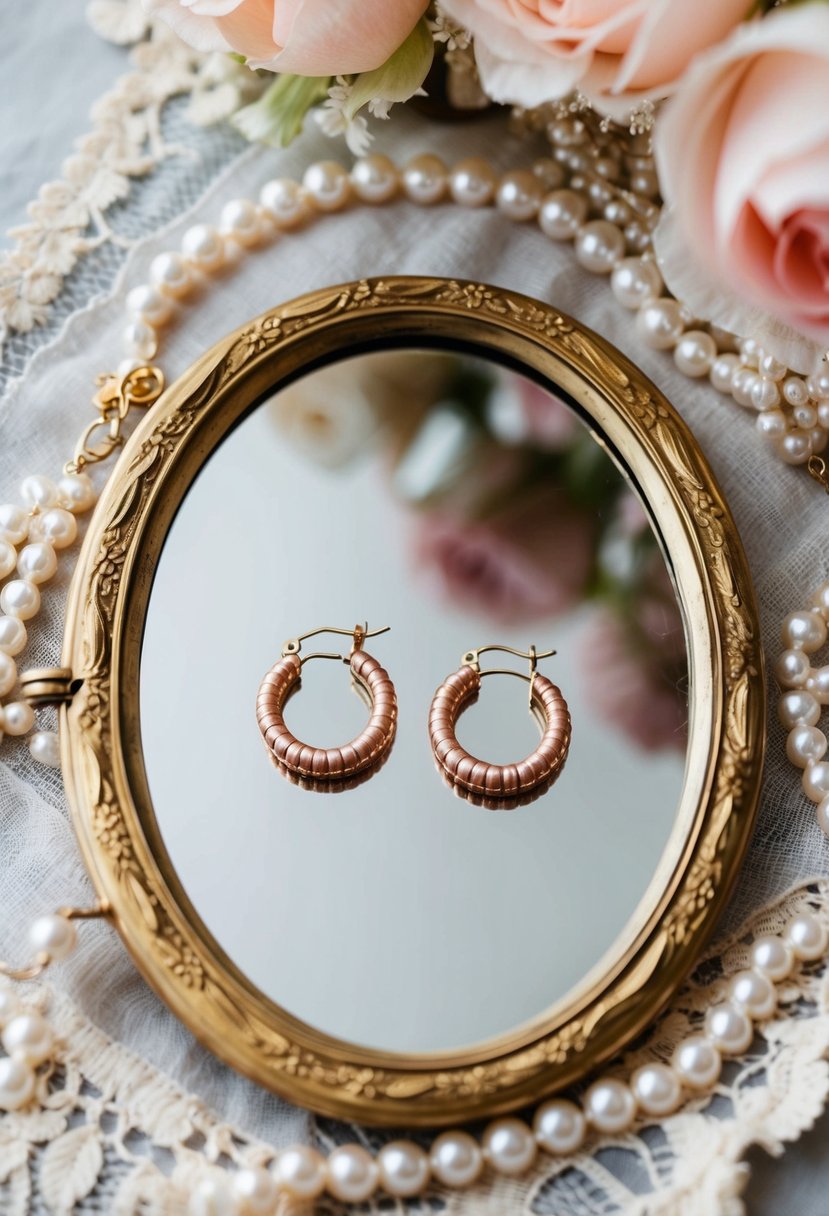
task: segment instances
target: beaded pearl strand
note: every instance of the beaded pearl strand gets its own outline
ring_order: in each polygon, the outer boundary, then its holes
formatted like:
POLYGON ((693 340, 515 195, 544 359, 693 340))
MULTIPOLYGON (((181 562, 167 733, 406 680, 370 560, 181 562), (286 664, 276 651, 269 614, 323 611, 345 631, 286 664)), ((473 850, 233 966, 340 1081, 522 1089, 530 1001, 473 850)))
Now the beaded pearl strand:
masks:
POLYGON ((826 734, 816 726, 825 706, 829 705, 829 666, 813 667, 810 657, 825 646, 829 637, 829 582, 824 582, 813 596, 808 609, 791 613, 785 619, 782 630, 783 651, 775 664, 775 674, 782 691, 778 704, 778 715, 781 723, 788 731, 786 753, 792 763, 803 770, 802 784, 807 797, 816 804, 816 819, 822 831, 829 837, 829 763, 826 758, 828 745, 826 734))

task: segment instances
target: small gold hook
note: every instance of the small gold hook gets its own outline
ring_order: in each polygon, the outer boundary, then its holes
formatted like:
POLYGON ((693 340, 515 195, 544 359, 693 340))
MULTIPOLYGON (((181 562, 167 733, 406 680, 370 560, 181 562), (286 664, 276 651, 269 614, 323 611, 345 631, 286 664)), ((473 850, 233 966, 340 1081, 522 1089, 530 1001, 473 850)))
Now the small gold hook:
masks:
POLYGON ((826 460, 822 456, 816 455, 811 455, 807 463, 807 469, 811 476, 829 493, 829 471, 826 460))
POLYGON ((326 652, 319 652, 302 657, 301 664, 312 658, 330 658, 349 662, 354 653, 362 649, 363 644, 366 638, 374 637, 389 631, 392 627, 388 626, 369 631, 367 621, 363 625, 357 624, 351 629, 327 626, 320 627, 286 641, 282 649, 282 656, 286 657, 293 654, 299 654, 302 642, 323 633, 329 633, 342 636, 351 637, 353 641, 352 648, 348 656, 326 652))
POLYGON ((511 647, 498 644, 487 644, 468 651, 463 655, 461 666, 468 665, 474 668, 482 677, 493 674, 511 675, 527 681, 529 685, 529 702, 532 709, 532 702, 535 676, 537 672, 537 664, 539 659, 552 657, 558 653, 553 649, 546 651, 538 652, 534 644, 529 647, 528 651, 521 651, 511 647), (505 668, 481 670, 480 665, 480 655, 489 651, 498 651, 529 660, 530 669, 528 673, 505 668))

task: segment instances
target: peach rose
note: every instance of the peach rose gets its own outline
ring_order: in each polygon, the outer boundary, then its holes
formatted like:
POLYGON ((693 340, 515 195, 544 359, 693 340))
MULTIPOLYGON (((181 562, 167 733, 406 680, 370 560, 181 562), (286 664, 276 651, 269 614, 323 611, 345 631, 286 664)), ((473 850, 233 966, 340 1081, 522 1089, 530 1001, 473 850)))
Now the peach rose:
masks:
POLYGON ((532 107, 579 89, 600 110, 622 116, 640 99, 667 96, 695 54, 723 39, 748 13, 752 0, 444 0, 444 9, 472 32, 483 87, 495 100, 532 107))
POLYGON ((829 341, 829 9, 822 5, 806 4, 783 10, 737 31, 727 42, 697 59, 656 124, 655 150, 662 189, 670 207, 657 233, 657 247, 670 288, 695 312, 738 333, 758 337, 765 348, 798 370, 807 371, 819 353, 800 340, 803 334, 824 345, 829 341))
POLYGON ((234 51, 244 56, 252 68, 316 77, 367 72, 380 66, 402 45, 428 6, 425 0, 308 0, 143 0, 146 12, 162 17, 185 42, 202 51, 234 51))

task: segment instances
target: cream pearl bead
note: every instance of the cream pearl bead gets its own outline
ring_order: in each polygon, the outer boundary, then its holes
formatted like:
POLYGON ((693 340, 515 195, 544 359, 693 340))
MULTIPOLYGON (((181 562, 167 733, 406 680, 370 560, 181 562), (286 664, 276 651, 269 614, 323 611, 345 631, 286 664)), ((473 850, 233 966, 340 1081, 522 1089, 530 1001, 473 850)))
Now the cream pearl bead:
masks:
POLYGON ((817 410, 810 404, 796 406, 791 413, 792 419, 797 429, 805 431, 811 431, 818 426, 819 419, 817 410))
POLYGON ((510 219, 517 222, 529 221, 537 216, 541 202, 543 191, 541 183, 533 172, 524 170, 518 170, 505 174, 501 179, 496 190, 495 199, 497 209, 510 219))
POLYGON ((777 1003, 777 995, 774 985, 766 975, 756 970, 743 970, 732 977, 729 986, 730 999, 745 1011, 748 1016, 756 1020, 768 1018, 774 1013, 777 1003))
POLYGON ((753 942, 751 955, 752 968, 766 975, 772 982, 777 983, 787 978, 792 972, 795 962, 793 952, 789 944, 780 937, 770 934, 759 937, 753 942))
POLYGON ((777 451, 783 461, 788 464, 793 465, 804 464, 812 454, 812 447, 809 435, 793 429, 777 442, 777 451))
POLYGON ((552 1099, 538 1108, 535 1115, 533 1129, 536 1141, 541 1148, 552 1155, 565 1155, 576 1151, 582 1144, 585 1139, 587 1124, 583 1111, 574 1103, 565 1099, 552 1099))
POLYGON ((77 522, 71 512, 59 507, 54 507, 33 517, 30 527, 30 541, 47 543, 57 550, 61 550, 70 546, 75 540, 77 536, 77 522))
POLYGON ((323 160, 310 165, 303 176, 303 186, 314 205, 321 211, 326 213, 335 212, 343 208, 349 200, 351 193, 351 183, 348 175, 342 165, 332 160, 323 160))
POLYGON ((265 1168, 243 1168, 233 1176, 232 1191, 246 1216, 273 1216, 278 1194, 277 1185, 270 1173, 265 1168))
POLYGON ((829 428, 829 402, 823 401, 818 404, 817 411, 818 425, 825 429, 829 428))
POLYGON ((803 770, 810 764, 822 759, 827 749, 827 743, 826 736, 816 726, 800 725, 791 730, 788 736, 786 746, 786 753, 790 762, 803 770))
POLYGON ((11 616, 0 616, 0 651, 13 657, 19 654, 25 649, 28 639, 27 631, 21 619, 11 616))
POLYGON ((812 670, 808 657, 803 650, 786 650, 777 659, 775 665, 775 675, 780 685, 784 688, 797 688, 804 687, 811 674, 812 670))
POLYGON ((822 584, 813 595, 810 604, 810 608, 821 613, 825 619, 829 619, 829 581, 822 584))
POLYGON ((396 195, 400 185, 400 180, 396 166, 389 157, 381 154, 373 154, 357 159, 351 171, 351 181, 355 193, 360 200, 371 205, 385 204, 396 195))
POLYGON ((459 162, 451 169, 448 180, 450 195, 458 205, 475 208, 487 205, 493 198, 497 182, 496 174, 488 161, 480 157, 470 157, 459 162))
POLYGON ((738 404, 747 408, 753 406, 752 394, 755 385, 758 381, 758 375, 749 368, 741 366, 733 373, 731 391, 734 399, 738 404))
POLYGON ((638 310, 646 302, 658 297, 663 287, 662 277, 655 262, 633 257, 621 259, 614 267, 611 276, 611 289, 618 302, 624 307, 631 310, 638 310))
POLYGON ((759 433, 769 440, 778 440, 786 435, 788 428, 788 421, 783 411, 773 409, 759 413, 755 422, 755 426, 759 433))
POLYGON ((802 785, 807 797, 815 803, 821 803, 825 797, 829 796, 829 763, 821 760, 808 766, 803 773, 802 785))
POLYGON ((41 600, 40 591, 36 585, 28 580, 17 579, 6 583, 0 594, 0 609, 8 615, 24 621, 32 618, 39 611, 41 600))
MULTIPOLYGON (((818 722, 821 712, 821 705, 811 690, 796 689, 785 692, 780 699, 778 706, 778 716, 781 723, 788 730, 800 725, 813 726, 818 722)), ((810 677, 807 681, 807 688, 813 681, 814 677, 810 677)))
POLYGON ((825 371, 820 371, 809 376, 807 382, 807 386, 811 396, 817 399, 829 399, 829 372, 825 371))
POLYGON ((825 797, 818 805, 816 811, 816 820, 821 831, 829 838, 829 797, 825 797))
POLYGON ((18 676, 17 669, 17 665, 12 657, 3 652, 0 652, 0 697, 6 696, 16 685, 18 676))
POLYGON ((29 740, 29 751, 34 759, 48 767, 60 768, 60 749, 58 736, 55 732, 41 731, 32 735, 29 740))
POLYGON ((30 517, 26 511, 14 504, 1 504, 0 509, 0 538, 15 546, 19 545, 25 541, 28 533, 30 517))
POLYGON ((601 1133, 612 1135, 621 1133, 629 1129, 633 1122, 636 1110, 636 1103, 632 1091, 620 1081, 614 1078, 606 1078, 593 1083, 586 1092, 584 1098, 585 1113, 590 1124, 601 1133))
POLYGON ((818 918, 808 913, 802 913, 791 920, 785 928, 785 937, 796 957, 803 962, 815 961, 822 958, 827 951, 827 929, 818 918))
POLYGON ((327 1178, 327 1169, 325 1160, 321 1154, 311 1147, 296 1145, 281 1152, 278 1157, 275 1169, 275 1175, 278 1185, 292 1197, 298 1199, 311 1200, 320 1196, 325 1189, 327 1178))
POLYGON ((823 452, 829 442, 829 436, 822 427, 818 426, 809 432, 809 437, 812 454, 819 454, 823 452))
POLYGON ((786 366, 770 354, 763 354, 760 359, 758 365, 758 369, 762 375, 774 381, 782 380, 786 373, 786 366))
POLYGON ((197 224, 186 230, 182 238, 182 251, 187 260, 200 270, 207 272, 216 271, 224 265, 226 252, 224 237, 213 227, 206 224, 197 224))
POLYGON ((44 542, 37 542, 25 546, 21 551, 18 558, 17 567, 20 578, 36 584, 43 584, 53 577, 57 570, 57 558, 52 545, 44 542))
POLYGON ((157 255, 151 263, 149 270, 149 277, 151 285, 162 294, 176 299, 181 298, 189 292, 193 285, 193 278, 185 258, 177 252, 169 251, 157 255))
POLYGON ((84 513, 94 505, 97 497, 95 489, 91 479, 88 474, 81 472, 64 475, 58 483, 58 500, 61 506, 75 515, 84 513))
POLYGON ((430 1155, 430 1162, 433 1175, 439 1182, 450 1188, 461 1189, 472 1185, 481 1175, 484 1163, 483 1154, 477 1141, 468 1133, 458 1130, 443 1133, 433 1142, 430 1155))
POLYGON ((4 1027, 15 1017, 20 1013, 21 1009, 19 1001, 15 993, 8 987, 4 986, 0 986, 0 1030, 4 1027))
POLYGON ((742 1054, 749 1048, 754 1036, 754 1027, 745 1010, 729 1002, 708 1009, 705 1018, 705 1033, 721 1054, 730 1055, 742 1054))
POLYGON ((781 397, 777 384, 772 380, 760 375, 753 385, 751 391, 751 404, 759 411, 772 409, 780 405, 781 397))
POLYGON ((655 1117, 662 1117, 673 1113, 680 1104, 682 1094, 679 1077, 675 1071, 666 1064, 656 1062, 639 1068, 632 1075, 630 1085, 638 1108, 645 1114, 655 1117))
POLYGON ((717 353, 716 344, 710 334, 699 330, 691 330, 684 333, 674 348, 674 360, 678 369, 688 377, 697 378, 708 375, 717 353))
POLYGON ((157 352, 158 346, 157 334, 154 328, 142 320, 132 320, 123 331, 123 339, 126 349, 138 358, 144 360, 152 359, 157 352))
POLYGON ((695 1035, 686 1039, 677 1046, 672 1057, 672 1065, 683 1085, 691 1089, 698 1090, 707 1089, 718 1080, 721 1070, 721 1057, 714 1043, 705 1036, 695 1035))
POLYGON ((36 1067, 49 1057, 54 1045, 54 1034, 48 1022, 39 1013, 30 1011, 18 1015, 7 1023, 2 1033, 2 1043, 8 1055, 24 1061, 31 1066, 36 1067))
POLYGON ((537 1144, 529 1127, 522 1120, 512 1117, 505 1117, 494 1121, 486 1127, 482 1140, 483 1156, 496 1171, 507 1176, 520 1176, 528 1170, 535 1160, 537 1153, 537 1144))
POLYGON ((77 943, 77 931, 74 923, 64 916, 57 914, 51 914, 37 918, 30 927, 28 936, 30 945, 36 953, 46 953, 52 961, 63 961, 73 952, 77 943))
POLYGON ((14 570, 17 559, 17 552, 14 546, 0 537, 0 580, 4 579, 14 570))
POLYGON ((152 327, 161 327, 169 320, 172 313, 172 308, 169 298, 165 297, 158 289, 150 285, 139 285, 131 290, 126 297, 126 308, 128 313, 137 319, 145 322, 152 327))
POLYGON ((239 1216, 239 1206, 229 1180, 221 1175, 200 1180, 190 1196, 188 1210, 190 1216, 239 1216))
POLYGON ((561 241, 574 239, 586 218, 588 209, 586 200, 581 195, 570 189, 560 189, 552 192, 543 198, 539 211, 538 222, 541 229, 551 239, 561 241))
POLYGON ((261 189, 259 199, 260 204, 279 230, 289 230, 296 228, 308 220, 312 211, 306 192, 299 183, 291 179, 284 178, 268 181, 261 189))
POLYGON ((377 1162, 380 1184, 389 1195, 401 1198, 410 1198, 422 1193, 430 1181, 431 1169, 428 1155, 414 1142, 405 1140, 391 1142, 383 1146, 377 1154, 377 1162))
POLYGON ((680 305, 675 300, 668 298, 661 298, 645 304, 640 310, 636 318, 637 331, 648 346, 654 349, 668 349, 674 346, 682 335, 684 324, 680 305))
POLYGON ((54 505, 57 499, 57 490, 54 484, 49 478, 39 475, 33 475, 24 479, 20 488, 21 496, 28 507, 35 510, 44 510, 54 505))
POLYGON ((369 1152, 357 1144, 338 1146, 329 1155, 327 1163, 327 1184, 329 1192, 336 1198, 347 1203, 363 1203, 375 1192, 378 1180, 378 1166, 369 1152))
POLYGON ((791 649, 800 649, 809 654, 818 650, 827 643, 827 624, 818 612, 804 611, 790 613, 784 620, 781 632, 783 645, 791 649))
POLYGON ((532 168, 533 175, 538 179, 543 191, 549 192, 562 186, 565 180, 565 173, 560 164, 550 157, 542 157, 535 161, 532 168))
POLYGON ((734 373, 740 365, 739 357, 735 353, 727 352, 718 355, 712 363, 709 373, 709 378, 712 385, 718 392, 726 394, 731 392, 734 373))
POLYGON ((410 200, 420 205, 431 205, 440 201, 445 197, 448 187, 448 169, 439 157, 429 154, 423 154, 414 158, 404 167, 402 178, 404 192, 410 200))
POLYGON ((786 401, 793 407, 805 405, 809 399, 809 392, 805 382, 800 377, 790 376, 783 381, 782 388, 782 392, 786 401))
POLYGON ((2 707, 0 711, 0 728, 11 737, 17 737, 27 734, 34 724, 34 712, 31 706, 22 702, 12 702, 2 707))
POLYGON ((35 1088, 35 1075, 31 1067, 22 1060, 7 1057, 0 1060, 0 1111, 13 1111, 22 1107, 32 1099, 35 1088))
POLYGON ((625 252, 625 245, 623 233, 617 226, 605 220, 594 220, 584 225, 576 235, 574 248, 577 261, 586 269, 592 273, 601 275, 610 274, 625 252))
POLYGON ((223 208, 220 217, 220 230, 223 236, 231 238, 244 248, 256 245, 264 235, 261 221, 255 205, 248 199, 240 198, 229 201, 223 208))

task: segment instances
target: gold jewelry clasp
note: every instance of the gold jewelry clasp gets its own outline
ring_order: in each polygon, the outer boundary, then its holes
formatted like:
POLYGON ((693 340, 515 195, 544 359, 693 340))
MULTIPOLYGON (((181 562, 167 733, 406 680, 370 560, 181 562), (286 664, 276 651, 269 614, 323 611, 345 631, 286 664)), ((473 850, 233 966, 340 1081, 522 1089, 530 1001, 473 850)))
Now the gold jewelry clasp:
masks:
POLYGON ((532 707, 532 702, 534 679, 537 672, 537 663, 539 659, 548 658, 556 655, 557 651, 553 649, 546 651, 538 652, 534 644, 525 652, 511 647, 498 644, 487 644, 465 652, 462 658, 461 665, 468 665, 472 667, 483 677, 490 674, 501 674, 510 675, 528 681, 530 706, 532 707), (529 673, 504 668, 481 670, 480 663, 480 655, 490 651, 497 651, 528 659, 530 667, 529 673))
POLYGON ((822 487, 829 495, 829 468, 826 461, 822 456, 816 455, 811 455, 807 463, 807 469, 810 474, 822 487))
POLYGON ((300 661, 302 665, 311 659, 318 658, 333 659, 348 663, 354 654, 362 649, 365 640, 389 631, 392 627, 388 626, 369 631, 367 621, 363 625, 357 624, 351 629, 327 626, 320 627, 288 640, 283 644, 282 657, 300 653, 302 642, 323 633, 329 633, 353 638, 351 650, 348 655, 329 652, 317 652, 301 657, 300 661))

